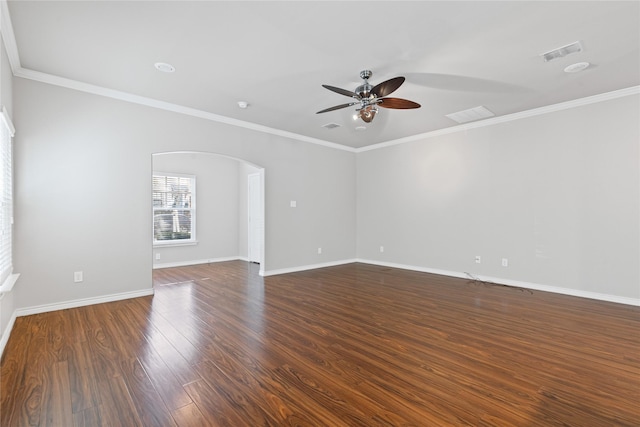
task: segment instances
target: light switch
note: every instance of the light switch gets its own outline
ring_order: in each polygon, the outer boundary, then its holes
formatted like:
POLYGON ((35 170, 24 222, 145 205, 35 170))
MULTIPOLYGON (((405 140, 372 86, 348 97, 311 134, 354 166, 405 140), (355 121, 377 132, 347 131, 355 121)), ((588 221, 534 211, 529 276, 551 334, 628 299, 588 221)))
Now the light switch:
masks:
POLYGON ((297 207, 297 202, 293 200, 291 201, 290 202, 290 207, 294 208, 297 207))

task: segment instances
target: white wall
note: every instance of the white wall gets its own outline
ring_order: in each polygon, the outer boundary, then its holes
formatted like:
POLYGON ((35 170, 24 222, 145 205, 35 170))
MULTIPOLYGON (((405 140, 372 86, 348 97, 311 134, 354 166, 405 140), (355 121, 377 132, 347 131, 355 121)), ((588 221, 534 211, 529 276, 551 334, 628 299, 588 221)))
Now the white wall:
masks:
POLYGON ((196 245, 178 246, 170 246, 156 245, 153 251, 154 267, 172 265, 195 263, 224 258, 239 258, 239 200, 242 193, 246 199, 246 189, 241 189, 239 179, 240 161, 222 156, 203 153, 165 153, 153 155, 153 171, 186 174, 196 176, 196 245))
POLYGON ((152 264, 150 183, 153 153, 176 151, 206 152, 236 157, 265 168, 266 273, 337 263, 355 259, 456 273, 469 272, 481 276, 638 300, 639 210, 638 95, 357 154, 337 150, 27 80, 14 78, 14 102, 16 186, 15 269, 22 274, 12 304, 19 309, 150 290, 152 264), (84 283, 73 283, 73 271, 84 271, 84 283), (509 268, 500 267, 500 258, 509 258, 509 268), (474 264, 474 255, 482 255, 482 265, 474 264))
POLYGON ((152 254, 151 195, 152 154, 180 150, 216 153, 242 159, 265 168, 266 272, 352 259, 355 254, 355 154, 266 134, 23 79, 15 77, 14 98, 16 133, 16 269, 23 274, 16 288, 18 308, 56 304, 66 301, 151 289, 152 254), (85 271, 83 284, 73 283, 73 271, 85 271), (289 208, 289 200, 298 200, 298 208, 289 208), (321 256, 316 253, 320 245, 325 250, 321 256))
POLYGON ((399 264, 420 269, 430 269, 462 274, 467 271, 478 276, 572 290, 577 294, 613 296, 638 300, 640 296, 639 251, 639 169, 639 97, 635 95, 604 102, 360 153, 357 158, 358 258, 380 263, 399 264), (501 267, 501 258, 508 258, 509 267, 501 267), (475 255, 481 255, 481 265, 474 262, 475 255))

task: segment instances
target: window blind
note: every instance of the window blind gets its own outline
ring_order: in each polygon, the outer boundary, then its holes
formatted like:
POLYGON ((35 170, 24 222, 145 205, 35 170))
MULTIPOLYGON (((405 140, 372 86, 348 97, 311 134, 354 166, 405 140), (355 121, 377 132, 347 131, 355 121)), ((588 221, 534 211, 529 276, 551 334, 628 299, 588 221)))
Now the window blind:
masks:
POLYGON ((14 130, 6 110, 2 109, 0 124, 0 287, 12 273, 12 236, 13 214, 13 190, 12 151, 12 138, 14 130))
POLYGON ((187 175, 153 173, 153 180, 154 242, 187 241, 195 240, 195 177, 187 175))

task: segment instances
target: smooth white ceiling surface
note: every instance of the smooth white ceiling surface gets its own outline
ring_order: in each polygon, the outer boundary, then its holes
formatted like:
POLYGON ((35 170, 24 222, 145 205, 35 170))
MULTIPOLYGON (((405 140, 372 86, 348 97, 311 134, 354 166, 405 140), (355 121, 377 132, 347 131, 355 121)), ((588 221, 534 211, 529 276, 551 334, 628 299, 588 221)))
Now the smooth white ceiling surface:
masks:
POLYGON ((458 125, 444 115, 482 105, 500 116, 640 85, 640 1, 533 1, 529 2, 387 1, 298 2, 244 1, 8 1, 21 68, 170 103, 354 148, 393 140, 458 125), (372 85, 399 75, 408 79, 392 96, 422 103, 420 110, 381 110, 365 131, 354 130, 365 123, 351 119, 356 107, 320 114, 315 112, 351 100, 321 87, 323 83, 353 91, 361 83, 359 72, 364 69, 373 70, 372 85), (585 51, 546 63, 539 54, 581 40, 585 51), (584 61, 593 64, 583 72, 572 74, 562 72, 567 65, 584 61), (170 62, 177 70, 172 74, 161 73, 153 67, 156 62, 170 62), (321 127, 328 122, 342 125, 334 130, 321 127), (237 101, 249 102, 247 110, 238 108, 237 101))

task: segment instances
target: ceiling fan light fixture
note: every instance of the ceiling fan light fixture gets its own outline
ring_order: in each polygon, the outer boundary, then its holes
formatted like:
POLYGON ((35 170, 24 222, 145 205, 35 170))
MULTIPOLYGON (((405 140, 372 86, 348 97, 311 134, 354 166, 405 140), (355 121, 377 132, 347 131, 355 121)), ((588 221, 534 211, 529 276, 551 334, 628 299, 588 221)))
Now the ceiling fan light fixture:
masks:
POLYGON ((364 122, 369 123, 373 120, 377 113, 378 112, 378 108, 374 105, 369 105, 359 110, 358 114, 359 116, 364 122))

